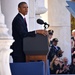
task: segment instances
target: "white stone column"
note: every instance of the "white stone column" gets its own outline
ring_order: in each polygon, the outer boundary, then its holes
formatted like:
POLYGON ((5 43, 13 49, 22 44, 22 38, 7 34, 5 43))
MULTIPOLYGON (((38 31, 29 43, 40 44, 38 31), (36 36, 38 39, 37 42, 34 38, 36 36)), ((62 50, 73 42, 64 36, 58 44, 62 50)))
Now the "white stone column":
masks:
POLYGON ((29 31, 31 31, 35 30, 35 0, 29 0, 29 31))
POLYGON ((45 28, 41 25, 37 24, 36 20, 39 18, 41 18, 40 14, 42 14, 46 12, 47 10, 44 5, 44 0, 29 0, 29 29, 30 31, 39 29, 43 29, 45 28), (32 10, 32 8, 33 8, 33 9, 32 10))
POLYGON ((50 29, 53 29, 54 31, 54 37, 58 38, 59 39, 59 43, 58 44, 64 52, 63 55, 64 57, 65 55, 68 59, 70 64, 71 60, 71 32, 70 19, 70 14, 66 7, 67 5, 66 0, 48 0, 48 20, 50 25, 50 29))
MULTIPOLYGON (((37 0, 35 1, 36 3, 36 10, 35 8, 36 11, 35 12, 36 20, 40 18, 42 17, 40 15, 45 13, 46 11, 47 13, 47 8, 45 8, 44 0, 37 0)), ((44 27, 36 23, 36 24, 35 28, 39 29, 43 28, 41 29, 44 29, 44 27)), ((43 19, 42 18, 42 20, 43 20, 43 19)))
POLYGON ((5 20, 3 19, 5 19, 3 14, 1 12, 1 0, 0 1, 0 75, 11 75, 10 66, 9 62, 9 58, 10 54, 12 51, 10 48, 10 44, 11 45, 13 41, 11 36, 8 34, 8 30, 5 24, 5 20))

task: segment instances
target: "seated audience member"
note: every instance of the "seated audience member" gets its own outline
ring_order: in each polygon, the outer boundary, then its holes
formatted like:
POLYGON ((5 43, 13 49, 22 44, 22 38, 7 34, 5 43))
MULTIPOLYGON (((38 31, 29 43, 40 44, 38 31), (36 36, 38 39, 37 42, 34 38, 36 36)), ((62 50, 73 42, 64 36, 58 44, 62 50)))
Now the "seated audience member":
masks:
POLYGON ((50 63, 50 74, 58 74, 60 69, 59 60, 59 58, 55 55, 53 59, 50 63))
POLYGON ((73 56, 72 62, 69 68, 69 74, 75 74, 75 58, 73 56))
POLYGON ((75 54, 75 47, 73 47, 72 50, 72 55, 75 54))
POLYGON ((75 57, 75 50, 72 54, 72 57, 75 57))
POLYGON ((65 57, 61 60, 63 60, 64 65, 68 65, 68 61, 67 57, 65 57))
POLYGON ((56 55, 59 57, 63 56, 62 55, 62 51, 60 47, 58 45, 57 47, 58 41, 57 37, 56 39, 55 37, 52 41, 52 45, 50 49, 50 51, 48 55, 48 58, 50 62, 51 62, 55 54, 56 55), (60 50, 61 50, 61 51, 60 52, 60 50), (59 54, 60 54, 60 55, 59 56, 59 54))
POLYGON ((61 74, 63 74, 63 62, 61 58, 59 61, 60 68, 58 73, 61 74))
POLYGON ((74 37, 71 37, 71 48, 75 47, 74 46, 74 37))
POLYGON ((75 50, 75 42, 74 37, 71 37, 71 52, 72 54, 75 50))
POLYGON ((63 59, 63 66, 64 64, 63 68, 64 72, 63 70, 63 74, 68 74, 69 73, 69 69, 68 60, 65 56, 63 59))
POLYGON ((55 55, 53 59, 50 63, 50 73, 53 74, 69 74, 69 68, 68 67, 64 65, 63 60, 61 60, 55 55))
POLYGON ((75 50, 75 28, 73 31, 72 29, 72 33, 71 42, 71 46, 72 50, 71 48, 72 52, 72 54, 75 50))
POLYGON ((75 40, 75 29, 73 30, 72 31, 72 38, 73 36, 75 40))

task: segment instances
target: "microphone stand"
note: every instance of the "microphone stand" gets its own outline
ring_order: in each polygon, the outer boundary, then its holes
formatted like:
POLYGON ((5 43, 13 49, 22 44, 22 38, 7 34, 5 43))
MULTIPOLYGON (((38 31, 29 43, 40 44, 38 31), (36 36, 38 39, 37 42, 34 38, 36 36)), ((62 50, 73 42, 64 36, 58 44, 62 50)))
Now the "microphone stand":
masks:
POLYGON ((46 30, 46 25, 44 23, 44 30, 46 30))
POLYGON ((46 30, 49 26, 46 24, 44 22, 44 30, 46 30), (45 26, 47 25, 48 27, 45 26))

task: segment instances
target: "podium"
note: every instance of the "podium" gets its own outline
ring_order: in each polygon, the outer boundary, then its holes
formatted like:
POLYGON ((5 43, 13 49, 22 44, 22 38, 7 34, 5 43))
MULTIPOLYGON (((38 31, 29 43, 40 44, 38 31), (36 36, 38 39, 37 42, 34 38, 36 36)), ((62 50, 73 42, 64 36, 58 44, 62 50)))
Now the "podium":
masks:
POLYGON ((45 36, 39 34, 35 34, 37 35, 34 37, 27 37, 23 39, 23 50, 26 55, 26 62, 33 61, 42 61, 46 62, 47 58, 47 54, 49 50, 48 45, 48 38, 49 37, 45 36))

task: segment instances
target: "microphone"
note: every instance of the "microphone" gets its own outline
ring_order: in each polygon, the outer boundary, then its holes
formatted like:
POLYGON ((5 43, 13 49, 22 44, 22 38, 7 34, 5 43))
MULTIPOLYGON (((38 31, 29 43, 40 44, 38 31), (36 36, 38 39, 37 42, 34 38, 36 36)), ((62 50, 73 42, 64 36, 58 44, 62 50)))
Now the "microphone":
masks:
POLYGON ((37 19, 37 23, 43 25, 41 24, 48 25, 49 28, 49 24, 48 24, 42 20, 41 19, 37 19))
POLYGON ((40 19, 37 19, 37 23, 40 24, 44 24, 44 21, 40 19))

